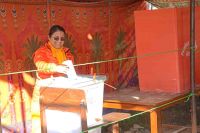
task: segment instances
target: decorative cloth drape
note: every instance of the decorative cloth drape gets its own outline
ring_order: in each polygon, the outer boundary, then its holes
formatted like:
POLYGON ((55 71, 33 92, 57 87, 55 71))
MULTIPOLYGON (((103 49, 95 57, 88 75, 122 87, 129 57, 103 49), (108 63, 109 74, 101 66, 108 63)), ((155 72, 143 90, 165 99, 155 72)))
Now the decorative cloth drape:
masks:
MULTIPOLYGON (((134 18, 134 11, 146 9, 146 5, 144 1, 139 0, 135 0, 116 2, 106 1, 88 2, 63 2, 36 1, 21 0, 5 1, 0 2, 0 69, 0 73, 5 73, 35 69, 31 60, 31 55, 38 46, 47 40, 48 30, 51 25, 56 24, 62 25, 67 30, 67 45, 71 50, 75 57, 75 64, 126 57, 135 56, 134 18)), ((1 102, 2 123, 6 125, 15 124, 24 120, 30 120, 30 101, 33 89, 34 81, 34 73, 26 73, 29 75, 16 74, 5 76, 0 76, 1 96, 0 98, 1 102)), ((92 67, 97 74, 105 74, 108 78, 107 83, 116 87, 120 88, 137 85, 137 74, 136 59, 130 59, 128 60, 102 63, 94 65, 79 66, 75 68, 78 73, 85 74, 90 74, 90 70, 92 67)), ((106 87, 106 91, 110 90, 106 87)), ((22 126, 26 126, 24 122, 22 126)))

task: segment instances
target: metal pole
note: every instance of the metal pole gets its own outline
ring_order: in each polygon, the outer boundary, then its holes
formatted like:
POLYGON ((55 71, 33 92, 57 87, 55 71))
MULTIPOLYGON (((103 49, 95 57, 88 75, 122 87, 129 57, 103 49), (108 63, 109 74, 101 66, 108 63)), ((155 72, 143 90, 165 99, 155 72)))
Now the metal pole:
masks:
MULTIPOLYGON (((190 72, 191 88, 192 94, 195 94, 195 0, 190 0, 190 67, 191 65, 190 72)), ((197 133, 197 128, 196 111, 196 104, 195 95, 192 95, 192 117, 191 115, 192 121, 192 133, 197 133)))

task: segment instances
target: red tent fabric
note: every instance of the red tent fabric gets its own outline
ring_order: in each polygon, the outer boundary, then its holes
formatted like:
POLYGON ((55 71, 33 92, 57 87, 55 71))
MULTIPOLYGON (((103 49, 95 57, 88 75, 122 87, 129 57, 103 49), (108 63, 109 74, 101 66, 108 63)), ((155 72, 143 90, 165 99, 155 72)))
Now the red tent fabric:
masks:
MULTIPOLYGON (((136 0, 138 1, 123 1, 107 2, 103 1, 95 2, 70 2, 72 1, 58 2, 54 1, 50 3, 42 0, 38 1, 17 0, 15 1, 2 1, 0 4, 0 17, 1 21, 0 28, 0 73, 18 72, 26 70, 28 71, 34 69, 31 59, 31 54, 39 43, 47 40, 48 30, 51 25, 56 24, 62 25, 66 30, 69 36, 69 42, 71 42, 71 48, 76 58, 75 64, 85 63, 102 60, 110 60, 118 58, 134 56, 135 55, 134 18, 133 12, 136 10, 142 10, 146 9, 146 5, 144 1, 136 0), (101 49, 95 49, 100 51, 100 55, 98 58, 94 58, 94 47, 97 43, 94 41, 99 41, 101 45, 101 49), (122 45, 127 45, 128 47, 122 50, 116 50, 116 48, 120 41, 122 45), (88 35, 92 36, 93 40, 88 39, 88 35), (117 39, 123 36, 121 41, 117 39), (120 54, 115 54, 120 52, 120 54)), ((2 117, 2 121, 9 124, 15 121, 19 122, 23 119, 30 119, 30 101, 32 93, 32 86, 34 83, 33 73, 28 72, 23 78, 21 74, 17 74, 2 76, 0 76, 1 95, 4 95, 1 98, 1 108, 3 113, 2 117), (10 112, 13 108, 15 110, 11 114, 13 117, 6 115, 6 112, 10 112)), ((107 83, 116 87, 124 87, 137 85, 136 59, 128 59, 130 60, 103 62, 98 65, 88 65, 75 67, 78 73, 89 74, 92 67, 97 74, 105 74, 107 77, 107 83)), ((109 86, 106 91, 110 90, 109 86)))

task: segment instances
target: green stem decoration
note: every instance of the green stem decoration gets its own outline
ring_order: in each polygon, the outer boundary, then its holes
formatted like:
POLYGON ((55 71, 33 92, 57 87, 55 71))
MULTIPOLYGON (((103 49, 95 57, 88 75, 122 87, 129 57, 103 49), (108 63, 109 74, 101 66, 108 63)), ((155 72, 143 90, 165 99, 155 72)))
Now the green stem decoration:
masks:
POLYGON ((2 58, 3 54, 2 46, 4 45, 0 44, 0 71, 2 71, 3 73, 4 69, 4 62, 2 58))
POLYGON ((65 36, 64 47, 66 47, 70 49, 70 51, 74 57, 75 63, 77 58, 77 57, 75 53, 74 42, 75 42, 72 38, 72 36, 67 33, 65 36))
MULTIPOLYGON (((123 56, 123 55, 128 47, 128 45, 125 41, 125 37, 126 33, 120 28, 120 30, 118 31, 116 40, 114 52, 115 52, 116 58, 122 58, 123 56)), ((122 60, 120 60, 118 61, 119 65, 118 81, 119 85, 118 85, 119 87, 121 83, 119 83, 123 80, 121 79, 122 77, 122 60)))
POLYGON ((29 38, 27 38, 27 42, 23 45, 24 50, 25 49, 23 53, 24 57, 25 57, 24 66, 28 69, 35 69, 35 66, 33 60, 33 55, 36 50, 42 45, 42 41, 40 41, 38 40, 38 36, 35 36, 33 35, 29 38))
MULTIPOLYGON (((103 53, 102 46, 102 39, 100 33, 95 33, 92 38, 91 42, 92 46, 92 55, 93 61, 100 61, 103 53)), ((96 69, 96 73, 99 73, 100 71, 100 64, 95 64, 96 69)))

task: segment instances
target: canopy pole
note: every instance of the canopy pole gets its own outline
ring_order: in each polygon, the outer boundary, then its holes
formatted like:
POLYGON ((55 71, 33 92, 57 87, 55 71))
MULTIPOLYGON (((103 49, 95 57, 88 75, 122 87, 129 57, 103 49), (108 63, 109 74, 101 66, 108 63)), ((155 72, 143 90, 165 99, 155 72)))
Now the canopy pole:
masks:
MULTIPOLYGON (((190 70, 190 74, 191 88, 192 94, 195 94, 195 0, 190 0, 190 67, 191 65, 190 70)), ((197 128, 196 111, 196 104, 195 95, 192 95, 192 113, 191 117, 192 121, 192 133, 197 133, 197 128)))
POLYGON ((46 4, 47 10, 47 16, 48 26, 49 30, 51 26, 51 11, 50 7, 51 9, 50 5, 51 1, 49 0, 47 0, 47 6, 46 4))

